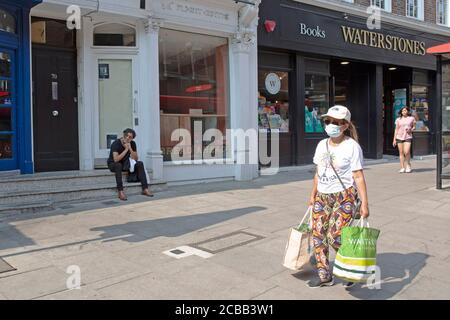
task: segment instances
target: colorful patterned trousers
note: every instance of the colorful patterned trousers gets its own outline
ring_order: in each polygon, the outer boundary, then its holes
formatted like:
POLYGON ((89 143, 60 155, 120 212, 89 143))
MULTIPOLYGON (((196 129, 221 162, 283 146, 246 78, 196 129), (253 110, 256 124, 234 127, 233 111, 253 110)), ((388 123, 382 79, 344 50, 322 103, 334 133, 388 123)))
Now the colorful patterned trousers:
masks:
POLYGON ((313 240, 319 277, 323 281, 330 279, 332 275, 329 264, 329 246, 331 246, 337 251, 341 244, 341 235, 342 229, 350 223, 352 219, 355 199, 357 195, 356 189, 352 187, 344 191, 338 193, 328 194, 318 193, 315 199, 313 211, 313 240))

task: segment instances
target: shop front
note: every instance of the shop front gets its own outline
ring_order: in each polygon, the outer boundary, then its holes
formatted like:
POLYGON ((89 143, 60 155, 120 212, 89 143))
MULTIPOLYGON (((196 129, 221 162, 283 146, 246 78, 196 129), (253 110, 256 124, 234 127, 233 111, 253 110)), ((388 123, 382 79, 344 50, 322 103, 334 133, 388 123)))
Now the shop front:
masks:
POLYGON ((33 48, 37 71, 35 77, 43 79, 35 105, 35 113, 43 116, 35 118, 35 128, 64 128, 65 137, 45 135, 45 131, 35 129, 35 157, 39 163, 39 171, 105 169, 112 141, 121 137, 124 128, 133 128, 137 134, 138 153, 155 180, 176 181, 223 178, 251 179, 257 176, 258 165, 238 165, 232 160, 236 154, 249 152, 246 148, 240 149, 230 141, 226 144, 209 134, 213 128, 225 137, 228 128, 257 129, 256 110, 249 107, 256 99, 257 50, 256 33, 258 2, 254 5, 225 1, 167 1, 163 0, 118 2, 106 0, 94 7, 82 1, 73 1, 81 9, 80 28, 74 31, 53 27, 66 21, 68 8, 52 0, 45 0, 33 13, 32 29, 34 33, 33 48), (59 63, 55 57, 65 58, 65 63, 59 63), (215 145, 214 152, 206 152, 215 145))
POLYGON ((32 173, 33 169, 31 122, 30 112, 31 106, 30 72, 29 17, 30 9, 41 1, 21 0, 5 0, 0 3, 0 171, 6 171, 19 170, 23 173, 32 173))
POLYGON ((436 85, 436 61, 434 57, 425 53, 426 47, 445 41, 448 37, 382 22, 381 29, 368 30, 366 17, 346 14, 288 0, 276 2, 263 2, 260 8, 260 24, 258 32, 259 58, 259 100, 258 114, 260 130, 268 132, 275 130, 280 131, 280 164, 286 166, 311 163, 316 144, 326 136, 320 117, 332 104, 346 105, 352 111, 352 118, 358 130, 365 157, 376 159, 382 158, 383 154, 397 154, 392 145, 396 117, 401 106, 409 106, 417 123, 414 134, 413 149, 414 156, 435 153, 435 109, 437 98, 436 85))

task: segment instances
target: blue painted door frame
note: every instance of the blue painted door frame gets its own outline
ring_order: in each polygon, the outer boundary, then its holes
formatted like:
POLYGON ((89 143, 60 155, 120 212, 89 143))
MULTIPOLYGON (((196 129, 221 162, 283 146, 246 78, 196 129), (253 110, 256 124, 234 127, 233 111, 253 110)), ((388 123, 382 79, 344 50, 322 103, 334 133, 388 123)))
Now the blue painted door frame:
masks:
POLYGON ((12 65, 11 74, 12 82, 12 109, 13 139, 12 143, 13 159, 9 160, 0 160, 0 171, 19 169, 22 174, 26 174, 33 173, 32 138, 32 124, 31 91, 30 84, 31 80, 30 73, 30 63, 31 51, 30 46, 29 17, 31 8, 41 2, 41 0, 2 0, 0 4, 0 8, 13 16, 16 21, 16 34, 0 31, 0 50, 11 55, 12 65))

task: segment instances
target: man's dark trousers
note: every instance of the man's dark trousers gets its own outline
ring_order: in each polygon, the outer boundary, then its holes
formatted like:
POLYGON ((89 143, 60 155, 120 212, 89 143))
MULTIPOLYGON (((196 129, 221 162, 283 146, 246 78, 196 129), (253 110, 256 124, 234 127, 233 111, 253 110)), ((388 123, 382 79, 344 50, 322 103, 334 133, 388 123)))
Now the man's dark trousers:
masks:
MULTIPOLYGON (((124 164, 121 162, 116 162, 114 163, 109 163, 109 165, 108 166, 111 172, 115 173, 117 187, 118 191, 123 191, 123 187, 122 172, 129 172, 129 163, 126 169, 124 171, 124 164)), ((148 188, 148 184, 143 163, 144 162, 138 161, 137 161, 135 165, 135 171, 137 174, 139 180, 141 183, 143 191, 144 190, 148 188)))

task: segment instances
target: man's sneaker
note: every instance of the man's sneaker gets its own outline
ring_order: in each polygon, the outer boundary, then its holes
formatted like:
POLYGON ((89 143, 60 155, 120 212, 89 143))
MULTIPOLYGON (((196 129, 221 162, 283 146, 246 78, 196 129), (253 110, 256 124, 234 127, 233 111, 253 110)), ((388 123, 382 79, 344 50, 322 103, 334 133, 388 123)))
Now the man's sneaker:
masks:
POLYGON ((333 286, 334 284, 334 280, 332 277, 331 279, 326 281, 322 281, 318 279, 312 280, 308 282, 308 287, 311 288, 329 287, 333 286))
POLYGON ((398 172, 401 173, 405 173, 406 170, 403 168, 398 172))
POLYGON ((346 289, 349 289, 355 286, 355 283, 353 282, 348 282, 344 284, 344 288, 346 289))
POLYGON ((411 167, 407 167, 405 171, 405 173, 411 173, 412 171, 411 167))

